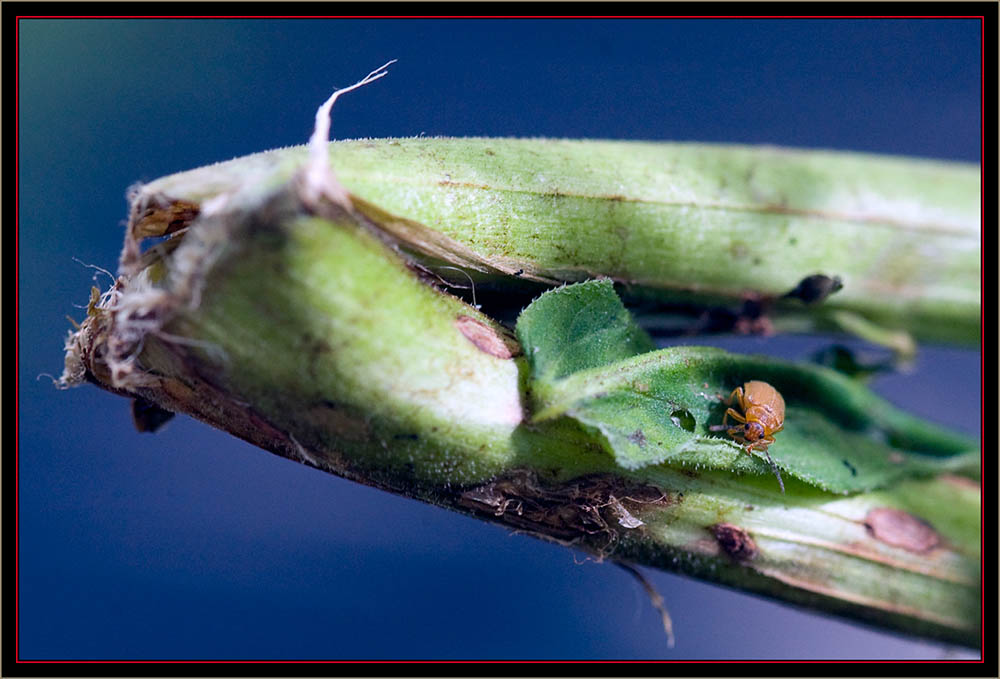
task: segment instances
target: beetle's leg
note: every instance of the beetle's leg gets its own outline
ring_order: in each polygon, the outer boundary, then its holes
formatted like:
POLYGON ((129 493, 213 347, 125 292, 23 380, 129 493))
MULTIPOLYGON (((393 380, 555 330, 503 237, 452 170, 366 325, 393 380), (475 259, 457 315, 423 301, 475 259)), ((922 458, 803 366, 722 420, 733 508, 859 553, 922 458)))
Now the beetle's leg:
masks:
POLYGON ((772 436, 766 436, 750 444, 747 447, 748 452, 752 449, 757 449, 763 452, 767 453, 768 446, 776 442, 772 436))
POLYGON ((754 405, 750 398, 745 389, 740 388, 738 395, 738 400, 740 408, 743 412, 747 412, 752 405, 754 405))
POLYGON ((744 416, 739 413, 734 409, 730 407, 726 412, 723 419, 723 424, 727 424, 727 417, 731 416, 737 421, 745 424, 746 420, 744 416))
POLYGON ((740 385, 733 390, 729 396, 725 401, 727 405, 732 405, 733 399, 735 395, 737 397, 737 401, 742 409, 744 403, 743 396, 743 389, 740 385))
POLYGON ((740 407, 743 412, 747 412, 753 403, 752 403, 745 390, 741 389, 738 396, 739 403, 740 407))

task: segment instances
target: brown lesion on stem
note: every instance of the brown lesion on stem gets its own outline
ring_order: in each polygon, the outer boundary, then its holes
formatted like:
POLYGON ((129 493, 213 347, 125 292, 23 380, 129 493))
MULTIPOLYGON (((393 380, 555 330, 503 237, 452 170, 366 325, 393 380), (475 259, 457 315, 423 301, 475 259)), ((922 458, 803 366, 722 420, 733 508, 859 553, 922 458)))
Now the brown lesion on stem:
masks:
POLYGON ((928 553, 941 543, 940 536, 930 523, 919 517, 898 509, 882 507, 870 510, 864 519, 864 525, 873 538, 888 545, 919 554, 928 553))
POLYGON ((465 490, 458 499, 458 505, 481 515, 485 514, 514 529, 561 543, 578 545, 594 552, 598 558, 609 556, 620 538, 629 531, 641 529, 644 524, 638 516, 648 509, 676 504, 682 499, 650 484, 634 482, 612 474, 597 474, 584 476, 557 484, 544 484, 532 470, 515 470, 487 483, 465 490))
POLYGON ((746 562, 756 558, 759 549, 747 530, 733 524, 723 522, 712 525, 708 528, 715 538, 721 550, 737 562, 746 562))
POLYGON ((502 330, 499 326, 493 327, 479 320, 467 315, 459 315, 454 324, 461 334, 482 352, 501 359, 509 359, 521 354, 521 348, 517 340, 502 330))

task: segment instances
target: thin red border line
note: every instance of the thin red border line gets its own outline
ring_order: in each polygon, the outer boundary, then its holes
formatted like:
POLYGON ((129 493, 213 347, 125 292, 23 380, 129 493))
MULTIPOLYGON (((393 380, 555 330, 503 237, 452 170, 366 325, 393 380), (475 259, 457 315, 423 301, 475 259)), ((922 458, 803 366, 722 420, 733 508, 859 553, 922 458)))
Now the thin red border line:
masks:
POLYGON ((708 660, 703 659, 683 660, 656 659, 590 660, 525 660, 521 659, 507 660, 177 660, 166 659, 162 660, 19 660, 19 664, 282 664, 542 664, 697 664, 898 664, 969 664, 982 663, 984 660, 957 659, 953 660, 943 659, 895 660, 887 659, 861 660, 798 660, 790 659, 768 660, 732 660, 728 659, 708 660))
MULTIPOLYGON (((19 138, 19 26, 15 26, 15 195, 15 309, 15 412, 19 414, 19 378, 20 374, 19 329, 20 312, 19 287, 19 191, 20 187, 19 138)), ((16 416, 15 427, 15 628, 15 664, 20 661, 19 628, 20 601, 19 592, 19 547, 20 543, 19 520, 20 477, 19 470, 19 434, 20 418, 16 416)))
MULTIPOLYGON (((100 661, 63 661, 23 660, 19 659, 19 596, 14 604, 17 610, 15 626, 16 663, 85 662, 101 662, 122 663, 131 662, 154 663, 192 663, 196 662, 229 663, 253 662, 257 663, 302 662, 342 663, 349 662, 574 662, 586 661, 355 661, 336 660, 316 661, 288 661, 274 660, 252 661, 230 660, 192 661, 153 660, 135 661, 120 660, 100 661)), ((984 220, 983 174, 984 168, 984 149, 983 138, 985 126, 983 113, 984 95, 984 30, 985 17, 907 17, 892 17, 893 18, 980 18, 981 24, 981 225, 984 220)), ((19 422, 15 428, 15 531, 16 535, 15 550, 15 596, 18 596, 19 567, 19 422)), ((224 17, 134 17, 126 16, 114 17, 79 17, 75 16, 53 17, 17 16, 17 20, 24 18, 216 18, 356 18, 352 17, 259 17, 246 16, 224 17)), ((970 660, 874 661, 838 661, 847 663, 862 662, 956 662, 961 663, 984 662, 984 609, 981 604, 981 658, 977 661, 970 660)), ((15 386, 19 394, 19 315, 15 315, 15 386)), ((19 229, 15 228, 15 297, 19 309, 19 229)), ((19 52, 18 47, 19 33, 15 32, 15 91, 19 93, 19 52)), ((19 108, 15 112, 15 126, 18 131, 15 136, 15 152, 16 166, 19 170, 19 108)), ((981 442, 984 436, 983 397, 983 377, 984 372, 983 355, 981 350, 981 442)), ((660 660, 652 661, 626 660, 622 661, 592 661, 597 662, 686 662, 678 660, 660 660)), ((19 216, 19 181, 18 177, 15 194, 15 214, 19 216)), ((981 227, 981 277, 983 269, 983 232, 981 227)), ((742 661, 747 662, 828 662, 824 661, 742 661)), ((722 663, 739 661, 707 660, 690 662, 722 663)), ((984 322, 981 310, 981 346, 984 333, 984 322)), ((981 593, 984 585, 984 573, 981 567, 981 593)), ((981 530, 981 555, 983 546, 984 535, 981 530)), ((981 519, 985 516, 981 501, 981 519)), ((593 18, 589 17, 555 17, 560 18, 593 18)), ((426 18, 454 18, 450 17, 421 17, 426 18)), ((412 17, 387 17, 392 18, 416 18, 412 17)), ((803 18, 799 17, 774 17, 779 18, 803 18)), ((884 17, 859 17, 864 18, 888 18, 884 17)), ((709 17, 714 18, 737 18, 733 17, 709 17)), ((624 18, 620 17, 597 17, 602 18, 624 18)), ((766 18, 762 17, 739 17, 744 18, 766 18)), ((519 17, 499 17, 504 18, 523 18, 519 17)), ((643 17, 623 17, 628 18, 647 18, 643 17)), ((983 464, 981 457, 981 476, 983 464)), ((552 18, 548 17, 529 17, 534 18, 552 18)), ((700 17, 681 17, 686 18, 704 18, 700 17)), ((812 18, 830 18, 826 17, 807 17, 812 18)))
MULTIPOLYGON (((984 185, 984 149, 983 138, 985 126, 983 111, 984 97, 984 66, 985 60, 984 29, 985 17, 954 16, 950 17, 894 17, 899 18, 980 18, 981 24, 981 225, 984 220, 984 198, 982 189, 984 185)), ((18 596, 19 569, 19 422, 15 428, 15 531, 16 535, 15 550, 15 596, 18 596)), ((324 663, 365 662, 494 662, 490 661, 355 661, 336 660, 316 661, 282 661, 278 660, 252 661, 230 660, 195 661, 150 660, 142 661, 112 660, 108 661, 78 661, 87 663, 98 662, 187 663, 200 662, 225 663, 262 662, 266 663, 289 662, 320 662, 324 663)), ((956 662, 961 663, 984 662, 984 609, 981 604, 981 658, 977 661, 968 660, 946 661, 925 660, 921 661, 839 661, 844 663, 865 662, 956 662)), ((153 17, 50 17, 18 16, 17 20, 24 18, 213 18, 346 18, 342 17, 153 17)), ((19 596, 15 603, 17 611, 15 626, 16 663, 76 662, 72 661, 45 661, 23 660, 19 659, 19 596)), ((19 394, 19 315, 15 315, 15 386, 19 394)), ((15 299, 19 306, 19 229, 15 228, 15 299)), ((19 33, 15 32, 15 91, 19 93, 19 52, 18 47, 19 33)), ((15 112, 15 126, 18 131, 15 136, 15 162, 19 171, 19 108, 15 112)), ((981 442, 984 436, 983 386, 984 363, 981 350, 981 442)), ((15 195, 15 215, 19 215, 19 179, 17 179, 15 195)), ((598 662, 685 662, 678 660, 663 660, 651 661, 627 660, 623 661, 593 661, 598 662)), ((983 269, 983 232, 981 227, 981 277, 983 269)), ((495 661, 500 662, 585 662, 581 661, 495 661)), ((984 322, 981 310, 981 346, 984 335, 984 322)), ((723 663, 736 661, 708 660, 695 662, 723 663)), ((743 661, 748 662, 797 662, 793 661, 778 660, 774 661, 743 661)), ((981 593, 984 585, 984 573, 981 567, 981 593)), ((985 537, 981 530, 981 555, 985 537)), ((981 520, 985 516, 981 500, 981 520)), ((562 18, 591 18, 587 17, 557 17, 562 18)), ((983 468, 983 462, 981 457, 981 476, 983 468)), ((801 661, 806 662, 828 662, 824 661, 801 661)), ((426 17, 431 18, 449 18, 445 17, 426 17)), ((622 18, 618 17, 600 17, 605 18, 622 18)), ((522 18, 518 17, 501 17, 506 18, 522 18)), ((882 17, 865 17, 870 18, 886 18, 882 17)))
POLYGON ((174 15, 53 15, 49 16, 29 15, 15 16, 15 20, 26 19, 235 19, 638 19, 837 19, 978 19, 985 20, 985 16, 979 15, 536 15, 338 15, 174 15))
POLYGON ((982 304, 982 297, 984 266, 984 248, 985 200, 984 190, 985 184, 984 170, 985 164, 985 55, 985 17, 981 24, 981 136, 980 141, 981 151, 980 174, 981 183, 980 194, 981 198, 980 251, 981 263, 980 267, 981 283, 980 301, 981 311, 981 328, 980 343, 981 365, 981 434, 980 441, 981 455, 980 494, 981 518, 981 618, 981 644, 980 649, 981 657, 985 663, 985 608, 983 604, 983 596, 985 581, 984 555, 985 551, 984 532, 982 528, 985 524, 985 516, 983 502, 982 482, 984 463, 984 457, 982 453, 982 444, 985 438, 984 379, 985 375, 983 345, 985 325, 982 304))
MULTIPOLYGON (((446 661, 324 660, 309 661, 277 660, 90 660, 75 661, 23 660, 19 657, 19 479, 19 421, 15 427, 15 664, 56 663, 266 663, 357 663, 438 662, 571 663, 586 662, 609 663, 668 663, 691 662, 718 663, 744 662, 751 663, 786 663, 790 662, 813 663, 940 663, 944 662, 964 664, 985 662, 985 612, 981 602, 981 643, 979 660, 848 660, 834 661, 754 660, 740 661, 718 660, 606 660, 588 661, 562 660, 520 661, 516 660, 494 661, 470 660, 446 661)), ((280 18, 284 19, 337 18, 559 18, 571 19, 576 18, 673 18, 758 19, 762 18, 791 19, 811 18, 820 19, 838 18, 849 19, 863 18, 872 19, 892 18, 901 19, 923 18, 934 19, 979 19, 981 23, 981 256, 981 280, 984 265, 982 225, 985 221, 984 176, 985 93, 985 16, 848 16, 838 17, 816 16, 717 16, 713 17, 693 16, 541 16, 535 17, 513 16, 399 16, 381 17, 337 16, 130 16, 45 16, 26 15, 15 17, 15 21, 26 19, 207 19, 215 18, 254 19, 280 18)), ((15 107, 15 161, 17 176, 15 188, 15 301, 19 309, 19 128, 19 107, 15 107)), ((15 394, 19 394, 19 314, 15 314, 15 394)), ((981 348, 981 442, 984 438, 984 360, 981 348)), ((19 32, 15 31, 15 92, 19 94, 19 32)), ((984 334, 984 317, 981 310, 981 347, 984 334)), ((984 590, 984 573, 981 567, 981 594, 984 590)), ((981 554, 984 553, 984 534, 981 530, 981 554)), ((981 523, 984 518, 981 489, 981 523)), ((981 455, 981 477, 984 462, 981 455)), ((17 396, 15 396, 15 412, 17 409, 17 396)))

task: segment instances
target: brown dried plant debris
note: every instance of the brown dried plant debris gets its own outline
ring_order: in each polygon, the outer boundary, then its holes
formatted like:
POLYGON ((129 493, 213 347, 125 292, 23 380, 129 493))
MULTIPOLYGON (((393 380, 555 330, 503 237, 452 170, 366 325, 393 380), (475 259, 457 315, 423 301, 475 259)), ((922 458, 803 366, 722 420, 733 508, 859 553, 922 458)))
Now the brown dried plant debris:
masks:
POLYGON ((653 486, 632 482, 611 474, 588 475, 558 484, 543 484, 533 471, 516 470, 502 477, 463 492, 458 500, 460 506, 497 517, 511 527, 568 544, 584 541, 591 543, 604 538, 604 545, 598 550, 600 558, 605 556, 625 531, 639 529, 645 524, 636 515, 646 508, 674 504, 680 500, 653 486))

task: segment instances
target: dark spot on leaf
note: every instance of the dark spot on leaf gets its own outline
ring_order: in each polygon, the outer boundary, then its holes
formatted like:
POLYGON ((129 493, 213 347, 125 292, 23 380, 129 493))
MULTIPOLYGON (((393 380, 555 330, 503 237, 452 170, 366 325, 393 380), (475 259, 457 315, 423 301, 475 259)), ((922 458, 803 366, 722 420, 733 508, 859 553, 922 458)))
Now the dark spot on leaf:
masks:
POLYGON ((709 528, 722 550, 736 561, 747 561, 753 559, 758 553, 757 546, 746 530, 729 523, 718 523, 709 528))
POLYGON ((689 432, 694 432, 696 421, 693 415, 687 409, 676 409, 671 414, 671 420, 673 424, 689 432))
POLYGON ((887 544, 917 553, 924 553, 936 547, 940 542, 939 536, 932 526, 924 520, 904 511, 892 508, 877 508, 869 511, 863 523, 874 538, 887 544))
POLYGON ((496 155, 494 151, 491 149, 487 148, 486 150, 485 148, 485 154, 490 156, 494 156, 496 155))
POLYGON ((409 440, 414 441, 419 440, 419 435, 412 433, 408 434, 395 434, 392 439, 399 440, 409 440))
POLYGON ((133 421, 137 431, 144 433, 154 433, 159 429, 167 422, 174 417, 175 413, 166 410, 152 402, 140 397, 138 397, 132 400, 132 413, 133 421))
POLYGON ((852 476, 857 476, 857 470, 847 459, 841 461, 847 467, 850 472, 852 476))
POLYGON ((793 246, 797 245, 797 239, 793 237, 789 239, 789 244, 793 246))
POLYGON ((628 440, 640 447, 645 447, 646 443, 646 438, 644 434, 641 429, 636 429, 633 433, 628 436, 628 440))

